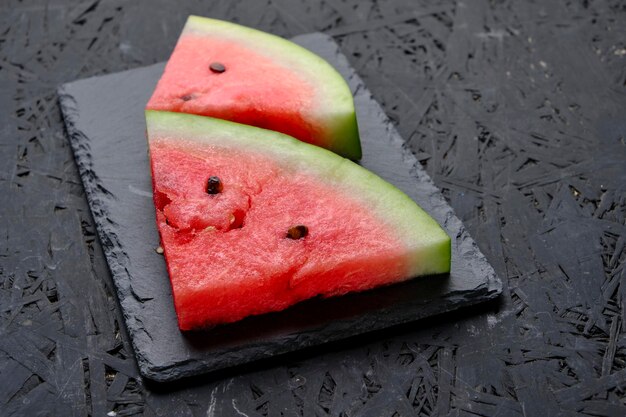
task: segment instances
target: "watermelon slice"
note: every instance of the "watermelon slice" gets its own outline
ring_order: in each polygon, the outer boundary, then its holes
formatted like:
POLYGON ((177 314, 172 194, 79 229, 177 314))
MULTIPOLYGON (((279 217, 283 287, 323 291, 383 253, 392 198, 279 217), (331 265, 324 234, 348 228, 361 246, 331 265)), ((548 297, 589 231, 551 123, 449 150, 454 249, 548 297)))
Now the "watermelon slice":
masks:
POLYGON ((194 16, 190 16, 147 107, 153 110, 164 110, 209 116, 278 131, 330 150, 353 160, 361 159, 361 149, 352 94, 345 81, 338 72, 324 60, 310 51, 280 37, 228 22, 194 16))
POLYGON ((445 273, 450 271, 451 240, 437 223, 401 191, 360 166, 327 150, 301 142, 280 133, 212 118, 169 112, 147 111, 146 115, 157 222, 169 272, 180 329, 190 330, 238 320, 246 316, 281 310, 298 302, 318 295, 333 296, 401 281, 420 275, 445 273))

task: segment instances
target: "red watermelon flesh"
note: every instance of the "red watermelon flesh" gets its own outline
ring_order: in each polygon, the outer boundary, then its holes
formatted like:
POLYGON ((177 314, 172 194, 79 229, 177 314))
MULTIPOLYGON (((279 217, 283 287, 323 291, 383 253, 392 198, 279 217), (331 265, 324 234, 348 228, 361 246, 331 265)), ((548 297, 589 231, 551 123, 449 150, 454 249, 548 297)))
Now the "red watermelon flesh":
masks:
POLYGON ((168 62, 165 70, 147 106, 150 110, 164 110, 209 116, 278 131, 319 146, 324 147, 352 159, 360 159, 361 151, 352 95, 344 80, 330 65, 312 53, 282 38, 238 25, 217 20, 191 16, 188 21, 168 62), (220 64, 225 71, 211 70, 213 64, 220 64))
MULTIPOLYGON (((302 114, 313 105, 315 91, 308 81, 256 52, 233 41, 216 39, 209 43, 201 36, 191 34, 182 37, 177 45, 175 57, 168 63, 168 67, 148 104, 149 109, 174 111, 193 114, 205 115, 282 132, 310 143, 315 143, 320 134, 319 129, 307 123, 302 114), (222 73, 214 73, 209 68, 212 55, 228 69, 222 73), (276 89, 277 84, 282 86, 276 89)), ((326 147, 330 144, 318 142, 317 145, 326 147)))
POLYGON ((149 138, 157 222, 167 262, 180 328, 185 331, 239 320, 247 316, 281 310, 300 301, 317 295, 332 296, 408 279, 414 275, 447 272, 449 268, 450 241, 438 225, 396 189, 358 166, 325 150, 302 143, 276 133, 209 118, 160 112, 147 112, 149 138), (210 176, 218 176, 224 189, 218 194, 207 194, 207 183, 210 176), (287 238, 288 229, 297 225, 306 225, 309 234, 299 239, 287 238), (400 229, 412 226, 421 228, 419 242, 400 229), (351 195, 355 187, 362 188, 360 197, 351 195))

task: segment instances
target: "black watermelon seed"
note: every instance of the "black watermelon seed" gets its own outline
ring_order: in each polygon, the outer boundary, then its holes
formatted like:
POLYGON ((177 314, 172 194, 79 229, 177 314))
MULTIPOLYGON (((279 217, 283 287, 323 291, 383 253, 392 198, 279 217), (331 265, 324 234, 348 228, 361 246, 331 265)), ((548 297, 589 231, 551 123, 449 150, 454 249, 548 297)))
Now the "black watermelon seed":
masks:
POLYGON ((208 180, 206 190, 208 194, 216 194, 221 193, 223 189, 223 185, 219 177, 215 176, 211 176, 208 180))
POLYGON ((185 95, 181 97, 181 100, 185 101, 189 101, 194 98, 193 97, 192 95, 185 95))
POLYGON ((212 62, 209 67, 212 72, 217 73, 221 73, 225 72, 226 68, 225 67, 222 63, 218 62, 212 62))
POLYGON ((303 238, 307 236, 308 234, 308 229, 306 226, 302 225, 298 225, 290 228, 289 229, 286 236, 287 238, 295 240, 303 238))

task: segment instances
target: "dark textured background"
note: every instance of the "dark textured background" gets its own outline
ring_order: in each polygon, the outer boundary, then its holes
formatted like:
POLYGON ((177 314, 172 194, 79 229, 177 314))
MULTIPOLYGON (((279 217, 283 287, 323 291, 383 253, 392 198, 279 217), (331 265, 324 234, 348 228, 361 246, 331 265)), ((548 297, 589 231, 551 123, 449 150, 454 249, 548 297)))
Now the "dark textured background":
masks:
POLYGON ((626 7, 623 1, 383 1, 313 2, 280 0, 200 2, 142 1, 56 1, 45 2, 2 1, 0 14, 0 415, 104 416, 108 415, 219 416, 390 416, 434 415, 619 416, 626 414, 626 221, 626 7), (226 18, 286 36, 319 30, 333 36, 435 180, 506 284, 501 303, 418 323, 403 328, 237 371, 168 386, 147 385, 140 380, 120 322, 109 276, 63 127, 55 91, 59 84, 78 78, 141 66, 166 59, 188 13, 226 18))

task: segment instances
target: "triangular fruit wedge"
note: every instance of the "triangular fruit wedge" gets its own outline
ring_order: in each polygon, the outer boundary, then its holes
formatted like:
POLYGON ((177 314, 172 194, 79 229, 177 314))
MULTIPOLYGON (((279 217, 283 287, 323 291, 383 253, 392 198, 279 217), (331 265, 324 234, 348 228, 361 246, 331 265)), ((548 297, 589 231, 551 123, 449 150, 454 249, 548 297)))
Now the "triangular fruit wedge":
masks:
POLYGON ((212 118, 169 112, 147 111, 146 115, 157 222, 169 272, 180 328, 185 331, 239 320, 246 316, 281 310, 298 302, 318 295, 333 296, 406 280, 415 276, 450 272, 451 240, 437 223, 406 195, 368 170, 327 150, 301 142, 280 133, 212 118))
POLYGON ((163 110, 209 116, 282 132, 303 141, 323 147, 353 160, 361 159, 361 149, 352 94, 344 79, 331 65, 317 55, 298 45, 280 37, 228 22, 190 15, 157 87, 147 106, 148 110, 163 110))

